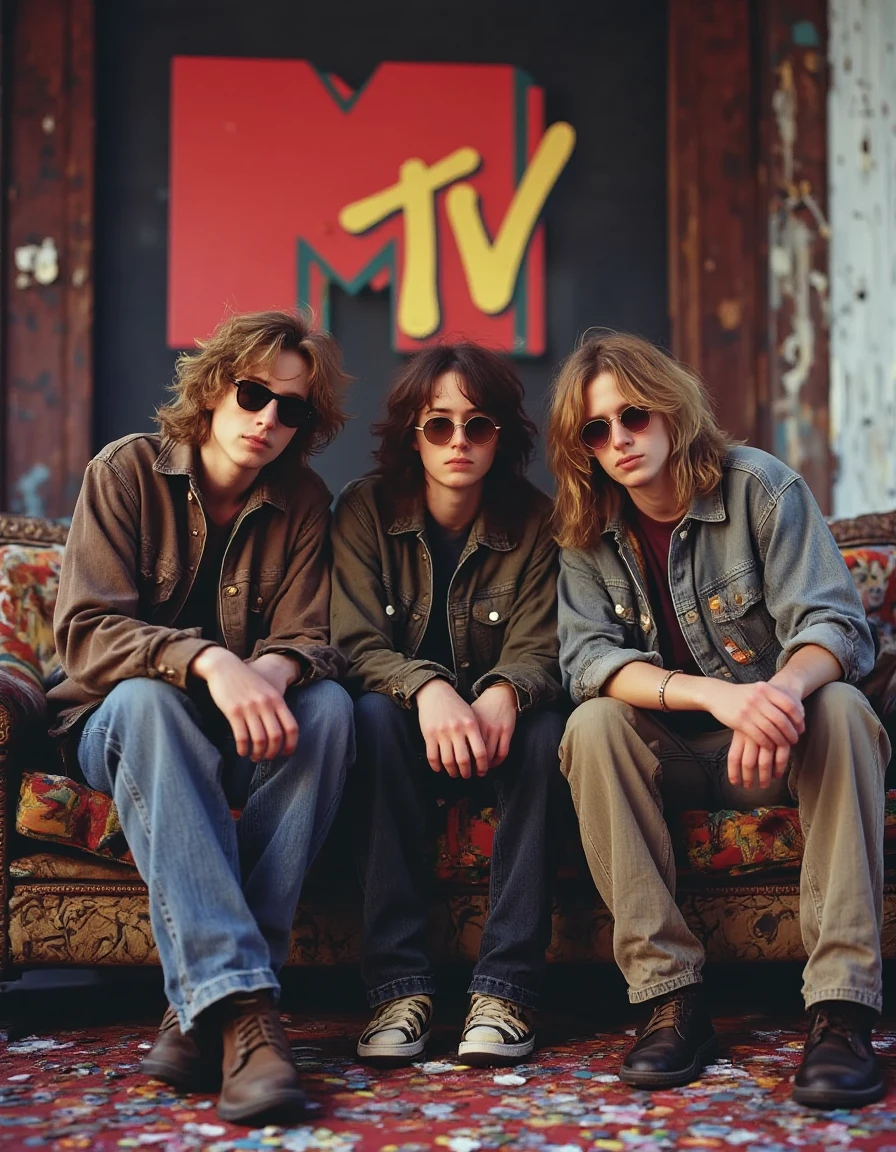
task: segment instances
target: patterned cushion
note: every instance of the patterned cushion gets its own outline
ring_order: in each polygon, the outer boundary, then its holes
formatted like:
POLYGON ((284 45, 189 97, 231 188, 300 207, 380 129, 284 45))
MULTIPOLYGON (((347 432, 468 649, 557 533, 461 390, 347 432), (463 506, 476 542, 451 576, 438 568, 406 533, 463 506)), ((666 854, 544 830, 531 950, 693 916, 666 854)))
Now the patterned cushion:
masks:
POLYGON ((24 773, 16 813, 16 829, 21 835, 81 849, 95 855, 119 860, 133 864, 114 803, 110 797, 63 776, 37 773, 24 773))
POLYGON ((882 643, 896 638, 896 545, 843 547, 841 552, 850 571, 868 617, 877 624, 882 643))
POLYGON ((53 639, 53 617, 63 550, 61 545, 34 546, 25 544, 7 544, 0 547, 0 668, 41 686, 59 665, 53 639))

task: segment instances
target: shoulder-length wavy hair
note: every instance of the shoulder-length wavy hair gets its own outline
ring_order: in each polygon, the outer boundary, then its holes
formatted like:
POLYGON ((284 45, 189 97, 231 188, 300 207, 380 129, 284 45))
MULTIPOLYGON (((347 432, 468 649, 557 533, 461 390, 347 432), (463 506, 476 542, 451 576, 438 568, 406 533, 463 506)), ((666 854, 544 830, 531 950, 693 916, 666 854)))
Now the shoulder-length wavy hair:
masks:
POLYGON ((503 356, 476 344, 467 342, 440 344, 416 353, 407 362, 387 394, 385 419, 372 425, 371 432, 381 440, 374 453, 375 473, 382 478, 386 492, 394 499, 410 491, 420 492, 425 481, 420 453, 415 450, 415 427, 419 413, 431 404, 437 379, 447 372, 456 372, 466 399, 500 426, 496 455, 485 481, 484 500, 497 501, 524 475, 533 452, 537 429, 523 409, 524 389, 515 371, 503 356))
POLYGON ((281 457, 301 461, 321 450, 334 439, 345 423, 346 416, 342 409, 342 395, 349 378, 343 371, 339 346, 331 335, 312 325, 310 318, 301 312, 266 311, 232 315, 222 322, 207 341, 197 341, 198 353, 182 353, 177 359, 174 383, 169 387, 175 398, 158 409, 156 419, 163 433, 177 441, 199 446, 209 438, 212 412, 236 380, 247 372, 270 368, 281 352, 295 352, 306 362, 310 377, 309 399, 318 416, 307 432, 296 433, 281 457))
POLYGON ((582 548, 592 547, 619 509, 624 490, 606 474, 579 436, 586 419, 585 388, 601 373, 611 372, 624 401, 664 415, 671 442, 669 465, 678 507, 686 508, 696 495, 710 492, 721 480, 723 457, 733 442, 716 424, 704 386, 696 373, 643 338, 626 333, 608 332, 584 338, 577 349, 563 362, 551 387, 548 424, 548 460, 557 485, 553 518, 555 536, 561 547, 582 548))

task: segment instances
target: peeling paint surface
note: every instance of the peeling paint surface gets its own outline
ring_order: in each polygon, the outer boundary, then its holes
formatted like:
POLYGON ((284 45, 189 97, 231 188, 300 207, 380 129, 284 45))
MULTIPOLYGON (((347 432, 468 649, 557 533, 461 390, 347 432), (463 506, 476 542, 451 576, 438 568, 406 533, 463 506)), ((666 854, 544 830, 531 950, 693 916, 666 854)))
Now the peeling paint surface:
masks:
POLYGON ((896 507, 896 4, 891 0, 829 0, 829 57, 832 75, 829 91, 829 189, 832 232, 831 253, 831 445, 838 464, 834 488, 834 515, 849 516, 896 507))
MULTIPOLYGON (((804 176, 795 156, 799 148, 799 96, 792 59, 783 59, 777 67, 777 84, 772 95, 772 108, 780 158, 779 193, 769 220, 769 307, 775 323, 778 385, 773 402, 776 453, 795 469, 806 474, 812 466, 826 474, 827 430, 817 424, 817 413, 811 399, 811 384, 818 357, 818 325, 827 326, 829 317, 828 280, 825 268, 830 231, 813 184, 804 176)), ((809 21, 793 28, 794 43, 817 43, 817 34, 809 21)))
POLYGON ((40 490, 52 476, 50 470, 45 464, 36 464, 18 479, 15 484, 12 506, 12 512, 28 516, 43 517, 47 515, 47 511, 44 498, 41 494, 40 490))

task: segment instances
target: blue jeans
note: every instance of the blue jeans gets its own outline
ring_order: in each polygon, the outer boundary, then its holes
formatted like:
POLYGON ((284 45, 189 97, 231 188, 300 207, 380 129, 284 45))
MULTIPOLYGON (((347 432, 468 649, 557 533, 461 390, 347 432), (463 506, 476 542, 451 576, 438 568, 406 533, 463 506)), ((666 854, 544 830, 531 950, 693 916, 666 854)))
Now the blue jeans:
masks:
POLYGON ((354 705, 365 834, 361 839, 364 892, 364 935, 362 973, 371 1006, 403 996, 435 992, 435 982, 426 952, 430 869, 424 866, 427 815, 438 795, 450 800, 485 784, 499 812, 491 864, 490 907, 469 992, 495 995, 530 1008, 537 1007, 551 927, 549 827, 562 784, 557 754, 566 716, 553 710, 532 710, 519 715, 508 758, 481 781, 452 780, 443 772, 433 773, 426 759, 417 713, 402 709, 382 693, 364 694, 354 705))
POLYGON ((285 700, 300 726, 297 750, 291 756, 255 763, 237 755, 228 724, 210 700, 203 705, 173 686, 157 680, 131 679, 116 686, 86 723, 78 747, 79 764, 90 786, 113 796, 128 844, 149 891, 151 923, 163 969, 167 996, 185 1031, 206 1007, 234 993, 280 988, 275 974, 287 958, 292 922, 306 868, 323 842, 337 809, 347 766, 354 754, 351 701, 343 689, 330 680, 287 690, 285 700), (235 822, 230 807, 243 808, 235 822))

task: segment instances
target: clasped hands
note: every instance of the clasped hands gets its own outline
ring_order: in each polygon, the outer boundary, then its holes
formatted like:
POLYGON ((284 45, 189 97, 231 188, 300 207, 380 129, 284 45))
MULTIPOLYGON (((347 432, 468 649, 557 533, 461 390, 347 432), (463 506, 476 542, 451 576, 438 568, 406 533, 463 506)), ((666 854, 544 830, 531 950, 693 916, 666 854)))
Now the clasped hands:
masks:
POLYGON ((451 777, 470 778, 474 773, 481 777, 504 761, 508 753, 517 718, 517 699, 515 690, 509 682, 503 681, 491 685, 471 704, 466 703, 446 680, 436 677, 426 682, 415 694, 421 732, 425 742, 427 759, 434 773, 443 770, 451 777))
POLYGON ((772 681, 747 684, 727 684, 718 680, 706 680, 708 711, 733 732, 727 764, 729 782, 736 786, 764 788, 786 773, 792 749, 805 730, 805 708, 799 692, 786 681, 772 681))
POLYGON ((247 756, 254 762, 292 754, 296 749, 299 733, 298 724, 284 701, 285 691, 298 676, 298 668, 294 659, 279 653, 265 653, 249 664, 222 646, 210 646, 194 657, 190 665, 190 674, 206 681, 210 696, 230 725, 234 738, 238 755, 247 756))

